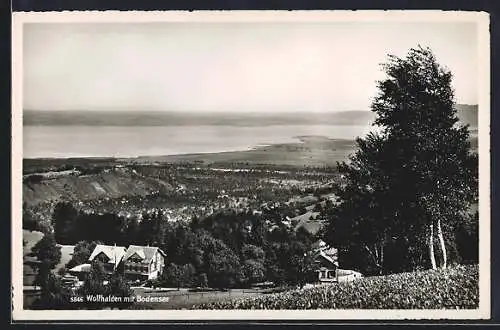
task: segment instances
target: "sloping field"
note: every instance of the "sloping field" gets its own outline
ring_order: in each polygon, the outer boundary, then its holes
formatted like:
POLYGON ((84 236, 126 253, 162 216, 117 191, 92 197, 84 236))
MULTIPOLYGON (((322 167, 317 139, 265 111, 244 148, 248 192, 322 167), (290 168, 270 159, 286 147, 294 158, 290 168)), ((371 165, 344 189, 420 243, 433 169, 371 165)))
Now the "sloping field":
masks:
POLYGON ((320 139, 302 139, 298 142, 294 143, 275 144, 257 147, 253 149, 242 151, 234 151, 214 153, 190 154, 171 155, 161 156, 144 156, 134 159, 135 163, 168 162, 176 163, 183 162, 201 162, 209 164, 217 164, 223 166, 226 164, 241 163, 247 163, 253 165, 275 165, 296 167, 309 166, 323 166, 328 165, 335 166, 337 162, 346 160, 348 155, 355 150, 355 141, 351 140, 331 139, 324 138, 320 139))
POLYGON ((54 271, 57 271, 62 268, 71 260, 74 250, 75 245, 58 245, 61 249, 61 258, 59 262, 55 267, 54 271))
POLYGON ((447 269, 433 270, 397 274, 385 276, 363 278, 352 282, 341 283, 275 294, 265 295, 259 297, 202 304, 193 307, 199 309, 477 309, 479 302, 479 278, 477 265, 451 267, 447 269))
POLYGON ((31 251, 32 247, 43 237, 43 232, 24 230, 24 228, 22 232, 23 234, 23 241, 27 244, 23 246, 23 285, 32 285, 35 278, 36 272, 32 266, 30 262, 37 259, 28 255, 32 252, 31 251))
POLYGON ((144 177, 129 170, 112 170, 106 173, 79 176, 75 175, 60 176, 50 179, 45 179, 38 182, 23 182, 23 200, 29 206, 35 205, 39 203, 51 200, 59 200, 63 197, 72 200, 89 200, 102 198, 106 197, 111 198, 116 198, 124 196, 144 196, 156 191, 165 190, 172 190, 172 186, 165 182, 155 179, 144 177))

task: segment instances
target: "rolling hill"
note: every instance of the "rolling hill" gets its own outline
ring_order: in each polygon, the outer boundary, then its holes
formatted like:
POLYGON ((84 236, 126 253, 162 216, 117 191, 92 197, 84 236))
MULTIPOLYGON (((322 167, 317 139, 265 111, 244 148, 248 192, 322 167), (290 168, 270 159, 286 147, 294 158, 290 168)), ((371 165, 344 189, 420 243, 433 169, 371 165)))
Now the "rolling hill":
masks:
POLYGON ((477 129, 478 125, 478 119, 479 115, 478 110, 478 105, 457 104, 456 109, 457 107, 457 113, 460 120, 465 124, 469 124, 471 129, 477 129))
POLYGON ((145 196, 158 191, 170 191, 173 189, 172 185, 159 179, 146 177, 138 174, 129 169, 114 169, 99 174, 81 175, 63 175, 34 182, 25 179, 23 183, 23 201, 27 206, 31 206, 48 201, 55 201, 63 199, 76 201, 91 200, 108 197, 109 198, 114 198, 130 196, 145 196))

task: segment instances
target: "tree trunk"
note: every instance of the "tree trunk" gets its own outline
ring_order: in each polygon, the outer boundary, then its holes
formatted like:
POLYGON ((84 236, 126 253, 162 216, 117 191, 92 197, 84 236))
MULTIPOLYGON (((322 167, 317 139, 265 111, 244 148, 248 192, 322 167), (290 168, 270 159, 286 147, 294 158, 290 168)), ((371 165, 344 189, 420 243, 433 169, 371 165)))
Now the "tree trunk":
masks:
POLYGON ((366 250, 370 255, 372 258, 374 264, 377 268, 378 269, 378 273, 381 274, 382 268, 382 266, 380 262, 379 255, 377 248, 377 244, 374 244, 373 247, 373 251, 366 245, 364 246, 366 250), (375 252, 375 253, 373 252, 374 250, 375 252))
POLYGON ((429 231, 430 229, 429 238, 429 243, 428 241, 429 249, 429 255, 431 263, 432 269, 436 269, 436 262, 434 253, 433 234, 433 223, 431 220, 431 223, 429 225, 429 231))
POLYGON ((380 259, 381 269, 381 275, 383 275, 384 271, 383 266, 384 268, 384 244, 382 244, 381 247, 381 251, 380 255, 381 255, 380 259))
POLYGON ((441 221, 440 218, 438 218, 437 223, 437 232, 440 244, 442 256, 442 263, 441 268, 446 268, 447 266, 447 255, 445 243, 441 225, 441 221))

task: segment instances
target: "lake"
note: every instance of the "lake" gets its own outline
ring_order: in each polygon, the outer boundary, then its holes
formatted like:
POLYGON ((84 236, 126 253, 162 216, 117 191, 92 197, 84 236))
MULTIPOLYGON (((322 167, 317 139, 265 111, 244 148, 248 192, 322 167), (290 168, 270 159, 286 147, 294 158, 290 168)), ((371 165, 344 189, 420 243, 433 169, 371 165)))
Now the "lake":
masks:
POLYGON ((345 125, 278 125, 245 127, 239 126, 205 125, 207 126, 129 126, 125 127, 117 126, 23 126, 23 158, 106 157, 127 157, 169 155, 196 153, 207 153, 248 150, 263 145, 298 142, 297 136, 312 135, 318 135, 336 139, 353 139, 358 136, 363 136, 373 128, 366 125, 361 126, 345 125))

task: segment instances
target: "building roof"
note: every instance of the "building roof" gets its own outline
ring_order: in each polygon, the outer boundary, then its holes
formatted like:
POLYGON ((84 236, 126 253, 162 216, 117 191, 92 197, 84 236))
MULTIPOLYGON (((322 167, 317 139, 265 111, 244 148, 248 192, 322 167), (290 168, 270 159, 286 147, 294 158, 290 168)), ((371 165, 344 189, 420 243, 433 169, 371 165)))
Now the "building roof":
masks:
POLYGON ((328 247, 321 251, 325 254, 335 259, 338 255, 338 249, 332 247, 328 247))
POLYGON ((317 260, 321 257, 322 259, 327 261, 329 263, 334 265, 338 268, 338 250, 335 248, 328 246, 327 243, 322 240, 317 240, 313 245, 313 252, 316 260, 317 260))
POLYGON ((317 249, 322 248, 327 246, 326 242, 324 242, 324 241, 320 239, 318 240, 312 245, 313 249, 317 249))
POLYGON ((338 267, 338 262, 335 257, 328 255, 322 251, 319 254, 319 256, 323 258, 329 262, 330 263, 338 267))
POLYGON ((69 272, 90 272, 91 269, 91 265, 87 263, 85 264, 81 264, 74 267, 69 270, 69 272))
POLYGON ((141 263, 149 263, 152 259, 156 252, 158 252, 164 256, 165 256, 164 252, 160 249, 157 247, 144 246, 130 245, 127 249, 124 257, 123 258, 124 261, 128 260, 128 259, 134 255, 138 256, 142 259, 141 263))
POLYGON ((119 263, 125 254, 126 249, 122 246, 113 246, 98 244, 93 251, 90 257, 89 256, 89 261, 93 261, 95 257, 101 253, 104 253, 109 259, 108 263, 115 264, 115 266, 119 263))

